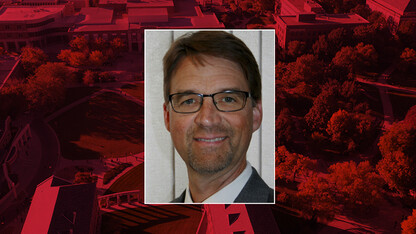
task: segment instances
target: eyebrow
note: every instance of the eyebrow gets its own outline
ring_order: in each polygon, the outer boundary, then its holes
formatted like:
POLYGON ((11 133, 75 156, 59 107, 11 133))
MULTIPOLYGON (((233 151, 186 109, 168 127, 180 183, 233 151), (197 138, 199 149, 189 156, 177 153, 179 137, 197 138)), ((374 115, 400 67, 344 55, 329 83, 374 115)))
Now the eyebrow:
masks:
MULTIPOLYGON (((249 91, 242 90, 238 88, 222 88, 224 89, 220 89, 219 91, 213 92, 215 93, 227 91, 238 91, 251 92, 249 91)), ((179 90, 176 92, 174 93, 197 93, 199 94, 200 92, 193 90, 187 89, 189 90, 179 90)))

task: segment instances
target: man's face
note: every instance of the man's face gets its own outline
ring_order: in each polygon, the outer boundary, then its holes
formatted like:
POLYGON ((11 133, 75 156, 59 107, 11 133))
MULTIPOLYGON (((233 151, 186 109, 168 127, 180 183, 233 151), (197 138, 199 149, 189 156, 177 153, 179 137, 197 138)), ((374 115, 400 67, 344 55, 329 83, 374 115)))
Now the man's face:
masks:
MULTIPOLYGON (((164 104, 164 117, 166 128, 171 134, 174 146, 185 162, 188 168, 200 174, 212 174, 227 169, 233 168, 245 163, 247 150, 251 139, 252 133, 260 127, 262 116, 262 111, 261 102, 258 102, 253 108, 253 100, 248 97, 245 107, 241 110, 234 112, 220 112, 216 108, 211 97, 205 97, 201 108, 198 112, 185 114, 181 113, 176 113, 169 104, 164 104)), ((207 94, 211 94, 227 90, 236 90, 249 92, 249 85, 239 65, 231 61, 221 58, 209 56, 203 56, 204 60, 204 65, 194 64, 189 58, 185 58, 179 65, 172 77, 171 83, 170 94, 188 92, 207 94)))

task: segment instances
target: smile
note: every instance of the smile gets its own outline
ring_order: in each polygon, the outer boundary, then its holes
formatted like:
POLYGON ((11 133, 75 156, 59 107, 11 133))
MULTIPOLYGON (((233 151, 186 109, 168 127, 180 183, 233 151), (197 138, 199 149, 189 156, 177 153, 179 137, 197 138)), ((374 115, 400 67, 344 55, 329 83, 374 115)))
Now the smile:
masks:
POLYGON ((194 139, 197 141, 204 142, 218 142, 223 140, 227 137, 219 137, 215 138, 198 138, 194 139))

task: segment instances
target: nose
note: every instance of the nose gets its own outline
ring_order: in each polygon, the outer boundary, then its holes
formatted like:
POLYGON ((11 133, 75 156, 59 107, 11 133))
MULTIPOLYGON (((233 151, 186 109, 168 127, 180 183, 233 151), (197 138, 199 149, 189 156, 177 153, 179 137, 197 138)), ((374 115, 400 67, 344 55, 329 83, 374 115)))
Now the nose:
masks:
POLYGON ((211 97, 205 97, 203 101, 202 105, 200 109, 197 113, 197 115, 195 119, 195 123, 200 126, 203 127, 211 127, 216 125, 221 121, 219 112, 216 108, 211 97))

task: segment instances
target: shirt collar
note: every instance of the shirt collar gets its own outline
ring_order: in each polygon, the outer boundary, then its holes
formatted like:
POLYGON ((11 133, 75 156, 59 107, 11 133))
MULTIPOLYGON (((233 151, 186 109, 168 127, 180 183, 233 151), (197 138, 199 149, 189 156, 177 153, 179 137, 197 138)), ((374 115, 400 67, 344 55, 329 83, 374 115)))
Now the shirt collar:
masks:
MULTIPOLYGON (((229 184, 209 197, 201 203, 233 203, 234 201, 242 190, 245 185, 248 181, 252 173, 252 169, 251 165, 247 160, 247 164, 245 168, 241 174, 229 184)), ((186 189, 184 203, 193 203, 190 193, 189 187, 189 183, 186 189)))

